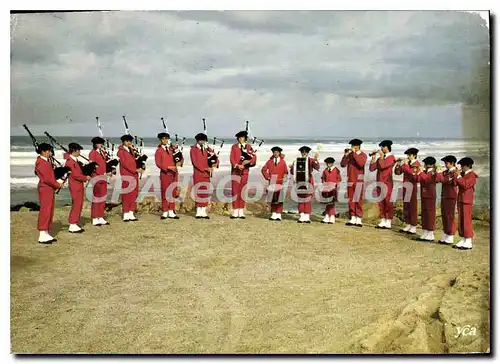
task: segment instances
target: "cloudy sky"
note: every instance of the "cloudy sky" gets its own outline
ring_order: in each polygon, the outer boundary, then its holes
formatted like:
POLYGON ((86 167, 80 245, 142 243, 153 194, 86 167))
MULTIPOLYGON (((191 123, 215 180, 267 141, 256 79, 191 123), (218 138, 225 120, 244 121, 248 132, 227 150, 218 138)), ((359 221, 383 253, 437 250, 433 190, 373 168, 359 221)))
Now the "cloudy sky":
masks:
POLYGON ((103 12, 11 15, 11 134, 23 135, 22 123, 28 123, 37 133, 47 129, 58 135, 96 135, 95 116, 100 116, 105 134, 115 136, 123 134, 121 116, 126 114, 133 133, 154 136, 161 129, 160 116, 168 117, 170 131, 191 136, 200 131, 202 117, 207 118, 210 134, 227 136, 242 128, 246 119, 251 121, 254 134, 265 136, 409 136, 418 133, 422 136, 460 136, 461 104, 474 92, 472 85, 477 69, 489 61, 489 30, 480 14, 461 12, 307 11, 234 11, 228 12, 202 11, 164 12, 103 12))

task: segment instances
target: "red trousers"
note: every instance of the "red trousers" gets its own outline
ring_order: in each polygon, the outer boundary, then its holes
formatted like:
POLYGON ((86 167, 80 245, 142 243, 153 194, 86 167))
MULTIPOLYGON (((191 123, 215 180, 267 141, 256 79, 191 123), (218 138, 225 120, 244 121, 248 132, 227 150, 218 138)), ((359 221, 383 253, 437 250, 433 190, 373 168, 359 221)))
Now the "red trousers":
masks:
POLYGON ((454 236, 456 231, 455 222, 455 211, 457 203, 457 199, 441 199, 441 211, 443 227, 443 232, 447 235, 454 236))
POLYGON ((85 190, 82 182, 81 186, 76 186, 69 185, 69 189, 72 201, 72 205, 71 210, 69 216, 69 224, 77 224, 80 219, 83 206, 84 198, 84 192, 85 190))
POLYGON ((361 218, 363 215, 363 206, 364 190, 364 186, 363 182, 357 181, 352 184, 352 186, 347 187, 348 198, 349 216, 355 216, 361 218))
POLYGON ((177 191, 178 187, 168 189, 172 184, 178 182, 178 173, 160 173, 161 194, 162 206, 162 211, 165 212, 170 210, 174 211, 176 206, 175 205, 175 199, 177 196, 177 191))
POLYGON ((193 189, 195 201, 195 206, 198 207, 207 207, 209 203, 208 201, 210 196, 211 192, 209 188, 210 181, 208 178, 207 180, 199 181, 195 181, 194 184, 193 189))
POLYGON ((274 213, 282 213, 283 211, 283 202, 281 197, 281 193, 285 194, 285 190, 280 190, 279 191, 273 192, 272 199, 270 203, 271 207, 271 212, 274 213))
MULTIPOLYGON (((91 207, 91 217, 94 218, 104 218, 104 213, 105 209, 106 201, 102 201, 104 202, 92 202, 91 207)), ((106 196, 107 194, 107 182, 105 181, 98 181, 93 187, 93 197, 97 198, 101 198, 106 196)))
POLYGON ((331 203, 326 205, 324 213, 326 214, 324 215, 334 216, 336 212, 335 207, 335 203, 331 203))
MULTIPOLYGON (((415 187, 411 194, 410 201, 406 202, 403 202, 403 211, 404 221, 408 224, 413 226, 417 226, 418 222, 418 208, 417 191, 415 187)), ((403 201, 404 201, 407 193, 408 192, 406 188, 403 188, 403 201)))
MULTIPOLYGON (((378 203, 379 211, 379 215, 381 219, 387 219, 392 220, 394 213, 394 205, 391 199, 392 192, 393 186, 391 182, 391 184, 385 183, 386 189, 386 194, 384 198, 378 203)), ((376 197, 379 197, 383 191, 381 187, 376 187, 375 189, 376 193, 376 197)))
POLYGON ((436 227, 436 203, 435 199, 421 199, 421 206, 422 226, 422 230, 435 231, 436 227))
POLYGON ((464 204, 459 202, 457 206, 458 208, 458 215, 459 223, 458 228, 459 232, 459 236, 465 238, 473 238, 474 236, 472 221, 472 204, 464 204))
POLYGON ((307 186, 299 186, 298 190, 297 191, 297 196, 301 199, 305 201, 306 202, 299 202, 298 205, 298 212, 300 213, 311 214, 312 208, 312 203, 311 201, 313 193, 304 192, 300 192, 303 190, 307 190, 307 186))
POLYGON ((54 212, 55 202, 55 192, 53 188, 47 187, 38 187, 39 198, 40 202, 40 210, 38 216, 38 231, 48 231, 51 229, 54 212))
POLYGON ((242 196, 242 192, 244 188, 248 182, 248 173, 240 175, 232 174, 233 178, 236 177, 234 181, 233 179, 231 184, 232 190, 232 195, 233 199, 232 206, 233 209, 241 209, 245 208, 246 203, 242 196))
MULTIPOLYGON (((135 187, 131 192, 122 194, 122 211, 124 212, 128 212, 135 211, 136 209, 136 201, 138 197, 139 191, 139 180, 138 176, 135 176, 135 187)), ((122 183, 122 189, 128 188, 129 184, 128 180, 123 180, 122 183)))

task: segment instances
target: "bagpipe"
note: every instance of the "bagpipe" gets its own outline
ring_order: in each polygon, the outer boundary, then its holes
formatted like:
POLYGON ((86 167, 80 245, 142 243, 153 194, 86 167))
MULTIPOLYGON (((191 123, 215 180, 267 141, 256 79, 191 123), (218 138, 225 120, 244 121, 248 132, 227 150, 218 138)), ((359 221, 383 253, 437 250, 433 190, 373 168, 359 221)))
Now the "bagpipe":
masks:
MULTIPOLYGON (((183 147, 185 143, 186 139, 185 137, 182 137, 181 143, 179 145, 179 135, 175 133, 175 144, 172 144, 174 161, 177 164, 181 164, 184 159, 182 152, 183 151, 183 147)), ((169 134, 167 125, 163 117, 161 117, 162 124, 165 131, 165 132, 169 134)))
MULTIPOLYGON (((53 167, 56 180, 62 180, 63 182, 67 179, 69 174, 71 173, 71 169, 69 167, 63 166, 53 155, 48 158, 53 167)), ((36 153, 40 155, 39 144, 36 139, 28 128, 26 124, 23 124, 23 126, 28 133, 32 141, 36 153)), ((58 194, 60 189, 55 192, 58 194)), ((36 176, 36 170, 35 173, 36 176)))
MULTIPOLYGON (((250 130, 249 123, 249 121, 245 121, 245 130, 248 134, 249 138, 248 137, 249 144, 253 145, 258 142, 259 143, 255 149, 251 152, 249 152, 244 148, 241 153, 241 162, 244 162, 246 160, 252 160, 255 155, 264 142, 264 140, 258 139, 259 138, 253 136, 250 130)), ((248 163, 244 165, 246 169, 247 168, 253 167, 257 164, 253 163, 251 164, 249 163, 248 163)))
MULTIPOLYGON (((144 154, 143 155, 144 144, 144 140, 141 138, 136 137, 138 136, 134 136, 134 143, 139 146, 136 150, 136 147, 134 146, 131 147, 131 152, 134 157, 136 161, 136 168, 141 169, 145 170, 146 168, 146 162, 148 158, 148 156, 144 154)), ((123 118, 125 129, 126 134, 131 135, 128 126, 125 115, 123 118)), ((142 178, 142 173, 141 176, 142 178)))
POLYGON ((118 165, 119 161, 114 156, 115 143, 111 143, 109 139, 104 137, 99 119, 96 115, 96 120, 99 133, 101 137, 105 140, 105 144, 103 145, 103 149, 106 154, 106 173, 116 174, 116 168, 118 165))
MULTIPOLYGON (((82 155, 78 156, 82 158, 88 163, 83 163, 79 160, 78 163, 82 170, 83 175, 87 176, 91 176, 95 173, 98 166, 96 162, 90 161, 89 159, 82 155)), ((56 145, 57 146, 62 150, 67 153, 70 154, 69 150, 66 148, 61 144, 52 136, 47 132, 45 131, 44 133, 49 139, 52 145, 56 145)))
POLYGON ((216 138, 215 136, 213 139, 213 149, 210 145, 208 141, 207 127, 206 118, 202 118, 204 130, 204 134, 207 135, 207 140, 208 166, 211 168, 217 164, 219 160, 219 155, 225 142, 224 140, 216 138), (218 150, 216 153, 215 149, 218 142, 221 142, 220 147, 219 145, 218 150))

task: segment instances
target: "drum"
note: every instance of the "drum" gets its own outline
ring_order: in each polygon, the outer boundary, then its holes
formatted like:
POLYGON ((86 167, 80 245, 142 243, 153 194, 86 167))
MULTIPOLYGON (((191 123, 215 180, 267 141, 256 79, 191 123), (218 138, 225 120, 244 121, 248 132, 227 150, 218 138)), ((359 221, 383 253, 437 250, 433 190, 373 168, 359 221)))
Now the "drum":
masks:
POLYGON ((294 171, 295 182, 299 182, 298 183, 302 182, 306 183, 309 182, 309 171, 308 158, 304 158, 300 157, 296 159, 294 171))

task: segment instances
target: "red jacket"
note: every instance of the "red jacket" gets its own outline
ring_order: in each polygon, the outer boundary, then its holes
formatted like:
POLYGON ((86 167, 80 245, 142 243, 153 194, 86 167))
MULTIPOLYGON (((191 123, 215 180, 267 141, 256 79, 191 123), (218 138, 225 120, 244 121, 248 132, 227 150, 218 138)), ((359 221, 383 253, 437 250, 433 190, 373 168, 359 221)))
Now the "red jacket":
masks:
POLYGON ((454 170, 450 171, 446 170, 436 175, 436 182, 441 183, 442 187, 441 198, 444 199, 457 199, 458 195, 457 176, 454 170))
POLYGON ((157 149, 155 153, 155 161, 156 165, 160 170, 160 174, 176 174, 177 172, 176 170, 168 169, 168 167, 176 167, 175 161, 173 155, 174 149, 171 145, 165 149, 161 144, 157 149))
MULTIPOLYGON (((247 167, 242 170, 233 167, 237 165, 242 164, 241 155, 242 155, 240 145, 241 144, 237 143, 232 145, 230 154, 231 172, 233 174, 241 175, 249 173, 249 168, 247 167)), ((256 161, 256 156, 253 149, 251 145, 247 143, 244 148, 248 154, 252 154, 252 158, 250 161, 250 165, 255 165, 256 161)))
POLYGON ((69 176, 69 187, 72 188, 79 188, 83 187, 83 183, 87 181, 87 176, 84 175, 81 168, 80 164, 76 161, 74 161, 70 156, 66 161, 65 166, 70 168, 71 169, 71 173, 69 176))
POLYGON ((284 159, 284 155, 280 155, 279 160, 276 165, 274 156, 271 157, 262 168, 261 172, 265 180, 271 180, 272 176, 276 176, 276 184, 282 184, 284 179, 288 174, 288 168, 284 159))
POLYGON ((51 162, 45 160, 39 156, 38 156, 36 160, 35 167, 35 172, 39 179, 38 188, 44 188, 48 187, 56 190, 60 188, 60 186, 55 177, 54 170, 53 166, 51 162))
MULTIPOLYGON (((309 183, 312 185, 314 185, 313 173, 313 170, 319 170, 320 168, 320 166, 319 161, 313 158, 308 158, 309 166, 309 183)), ((292 165, 290 172, 293 176, 294 172, 294 169, 295 165, 292 165)))
POLYGON ((338 194, 338 185, 341 181, 341 175, 340 171, 337 167, 333 167, 331 171, 327 168, 323 171, 321 178, 322 183, 325 184, 329 184, 336 183, 335 187, 331 192, 327 185, 323 191, 323 195, 324 197, 333 196, 333 194, 336 198, 338 194))
POLYGON ((382 182, 388 184, 393 184, 392 168, 395 163, 395 157, 391 154, 383 158, 378 158, 375 163, 371 163, 369 167, 370 172, 377 171, 377 178, 376 176, 378 182, 382 182))
POLYGON ((348 182, 355 182, 362 181, 363 179, 367 157, 366 153, 362 152, 358 154, 355 152, 353 152, 343 156, 341 161, 340 166, 344 168, 347 166, 347 178, 348 182))
POLYGON ((412 180, 411 175, 412 177, 413 172, 412 168, 414 164, 419 165, 421 164, 416 160, 414 160, 411 164, 409 163, 405 163, 401 165, 397 164, 396 165, 394 171, 395 175, 399 175, 403 174, 403 182, 411 182, 412 180))
POLYGON ((415 177, 416 182, 420 182, 421 195, 421 199, 431 199, 436 200, 436 175, 431 171, 428 172, 422 172, 418 173, 415 177))
POLYGON ((195 183, 204 181, 209 183, 210 179, 210 172, 206 171, 209 168, 208 163, 208 153, 211 149, 206 146, 205 145, 202 153, 202 149, 196 144, 191 147, 190 154, 191 162, 193 166, 194 171, 193 172, 193 178, 195 183))
POLYGON ((474 171, 470 170, 472 171, 463 174, 461 178, 457 178, 458 192, 458 202, 464 204, 473 204, 474 198, 475 187, 477 176, 474 171))
POLYGON ((104 151, 100 150, 100 151, 93 149, 89 154, 89 160, 97 163, 97 168, 95 174, 98 175, 102 175, 106 174, 106 167, 107 155, 104 151))
POLYGON ((120 166, 120 174, 130 176, 138 176, 136 160, 135 159, 131 152, 126 150, 123 146, 119 146, 117 153, 117 157, 119 158, 120 166))

